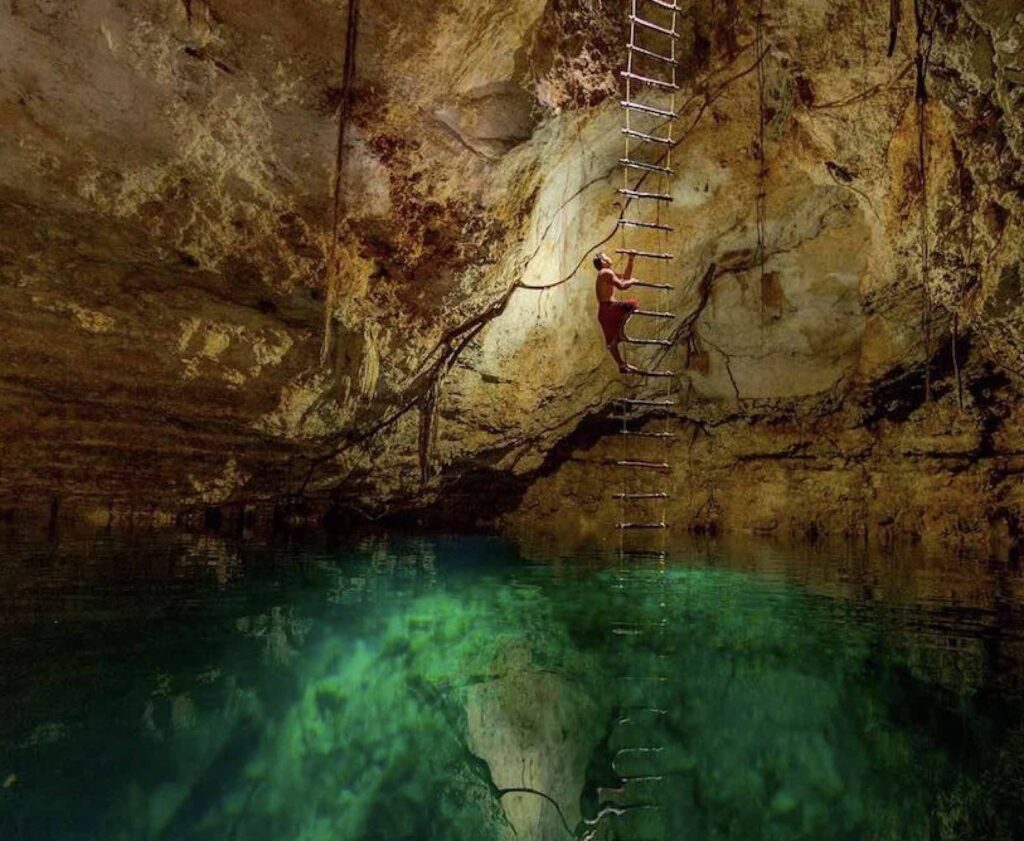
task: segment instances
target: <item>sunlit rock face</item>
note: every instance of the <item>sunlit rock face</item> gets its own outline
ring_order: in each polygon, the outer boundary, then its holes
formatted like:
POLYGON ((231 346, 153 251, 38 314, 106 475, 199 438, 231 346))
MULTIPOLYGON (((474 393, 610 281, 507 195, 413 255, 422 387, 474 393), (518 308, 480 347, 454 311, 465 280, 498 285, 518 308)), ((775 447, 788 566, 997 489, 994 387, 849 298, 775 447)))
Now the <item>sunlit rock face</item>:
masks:
MULTIPOLYGON (((552 473, 551 447, 625 391, 594 325, 590 250, 614 247, 621 149, 617 75, 623 56, 625 14, 610 0, 362 2, 353 39, 343 0, 307 0, 286 4, 229 0, 95 0, 71 5, 39 0, 9 0, 0 7, 2 75, 0 298, 4 307, 0 496, 4 509, 59 502, 106 516, 311 497, 372 512, 427 502, 465 472, 552 473), (336 171, 346 43, 356 44, 351 106, 336 171)), ((677 260, 657 278, 676 285, 667 306, 686 318, 664 363, 675 370, 685 436, 672 452, 679 484, 693 497, 674 512, 683 525, 777 529, 794 518, 833 531, 850 512, 903 504, 908 531, 951 529, 941 512, 952 484, 976 501, 968 529, 1015 531, 1021 502, 1009 483, 1020 446, 1014 423, 1022 349, 1024 125, 1021 115, 1024 15, 1018 2, 923 3, 931 44, 923 105, 915 99, 916 24, 911 3, 903 2, 891 57, 889 2, 768 2, 759 52, 752 6, 698 2, 685 16, 670 241, 677 260), (756 225, 758 194, 764 195, 761 243, 756 225)), ((595 529, 608 518, 598 499, 601 463, 576 458, 526 496, 521 510, 595 529), (562 507, 555 496, 569 486, 589 503, 562 507)))

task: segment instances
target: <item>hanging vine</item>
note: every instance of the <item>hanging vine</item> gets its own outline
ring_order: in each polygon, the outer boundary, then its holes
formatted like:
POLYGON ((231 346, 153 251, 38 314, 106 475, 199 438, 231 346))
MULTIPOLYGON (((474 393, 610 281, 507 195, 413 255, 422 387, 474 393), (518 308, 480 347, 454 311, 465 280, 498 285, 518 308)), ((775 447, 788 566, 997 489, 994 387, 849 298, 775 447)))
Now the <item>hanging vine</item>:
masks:
POLYGON ((891 58, 894 53, 898 37, 899 28, 901 17, 901 0, 890 0, 889 29, 889 39, 887 51, 887 56, 891 58))
POLYGON ((933 306, 929 284, 930 266, 928 195, 928 168, 929 160, 927 110, 928 100, 927 77, 933 40, 934 13, 929 17, 926 0, 914 0, 914 10, 916 30, 915 66, 916 72, 915 97, 917 120, 917 149, 918 183, 920 194, 919 245, 921 270, 922 310, 921 314, 925 369, 924 374, 925 402, 931 401, 932 312, 933 306))
POLYGON ((958 405, 961 411, 964 407, 962 379, 958 348, 959 336, 959 317, 965 294, 977 288, 978 281, 975 254, 975 231, 974 220, 978 205, 974 190, 974 184, 961 151, 954 148, 957 166, 957 180, 964 221, 966 240, 966 246, 963 253, 964 270, 969 273, 964 287, 958 290, 951 327, 951 355, 957 382, 958 405))
POLYGON ((761 305, 761 323, 764 317, 766 203, 766 185, 767 170, 765 145, 766 125, 766 111, 765 94, 766 84, 764 36, 763 30, 764 16, 764 0, 758 0, 755 25, 756 50, 758 57, 756 77, 758 96, 758 130, 756 148, 758 164, 757 187, 755 209, 755 218, 760 277, 761 305))

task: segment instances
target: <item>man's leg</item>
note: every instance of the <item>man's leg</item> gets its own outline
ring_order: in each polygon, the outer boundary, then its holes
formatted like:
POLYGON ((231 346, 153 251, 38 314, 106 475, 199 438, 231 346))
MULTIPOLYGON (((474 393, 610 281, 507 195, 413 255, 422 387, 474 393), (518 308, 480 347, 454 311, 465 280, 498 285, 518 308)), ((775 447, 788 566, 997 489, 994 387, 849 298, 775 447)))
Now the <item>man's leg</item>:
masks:
POLYGON ((625 373, 637 370, 635 367, 625 362, 619 349, 619 341, 615 341, 608 344, 608 348, 613 358, 618 365, 620 372, 625 373))
POLYGON ((626 327, 636 308, 635 302, 630 300, 625 308, 626 313, 620 325, 618 337, 613 354, 620 367, 620 371, 625 373, 641 370, 635 366, 624 362, 618 349, 618 344, 626 339, 626 327))

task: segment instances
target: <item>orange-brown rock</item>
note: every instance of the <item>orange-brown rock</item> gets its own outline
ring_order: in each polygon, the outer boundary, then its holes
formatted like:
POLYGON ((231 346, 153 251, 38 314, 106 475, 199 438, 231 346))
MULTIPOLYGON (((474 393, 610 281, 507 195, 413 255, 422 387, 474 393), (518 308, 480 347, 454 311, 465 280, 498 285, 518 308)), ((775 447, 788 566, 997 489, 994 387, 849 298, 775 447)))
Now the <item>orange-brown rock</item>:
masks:
MULTIPOLYGON (((0 6, 0 222, 0 508, 155 513, 313 498, 371 513, 430 502, 467 473, 536 481, 520 513, 568 519, 579 501, 584 531, 606 528, 607 506, 596 498, 601 472, 572 458, 557 470, 567 435, 626 389, 597 339, 588 255, 615 231, 621 148, 617 87, 625 24, 620 3, 543 0, 361 3, 349 110, 342 106, 348 7, 342 0, 143 0, 137 2, 10 0, 0 6), (338 173, 339 114, 348 113, 343 140, 338 173), (332 195, 337 173, 340 198, 336 229, 332 195)), ((917 80, 915 17, 906 9, 889 58, 889 2, 768 2, 760 56, 752 6, 701 1, 685 16, 671 225, 673 309, 684 317, 678 347, 665 356, 685 405, 672 424, 686 434, 673 448, 676 523, 724 529, 1013 535, 1018 528, 1019 394, 1024 344, 1024 142, 1021 61, 1024 15, 1018 2, 925 2, 929 64, 917 80), (709 288, 698 283, 712 261, 720 266, 709 288), (755 210, 765 196, 760 245, 755 210)), ((584 449, 590 461, 618 444, 601 440, 584 449)))

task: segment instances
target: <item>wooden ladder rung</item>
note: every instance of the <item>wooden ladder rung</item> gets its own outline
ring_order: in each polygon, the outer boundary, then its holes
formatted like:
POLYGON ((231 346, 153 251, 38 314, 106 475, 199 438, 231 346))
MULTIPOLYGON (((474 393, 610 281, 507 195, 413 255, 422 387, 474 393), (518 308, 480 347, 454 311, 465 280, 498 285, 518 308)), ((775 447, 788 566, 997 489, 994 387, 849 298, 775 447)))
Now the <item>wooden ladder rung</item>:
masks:
POLYGON ((625 522, 621 523, 617 523, 616 527, 623 530, 628 529, 666 529, 668 525, 663 522, 625 522))
POLYGON ((630 43, 628 46, 630 50, 639 54, 674 66, 678 62, 675 58, 668 56, 640 47, 634 43, 630 43))
POLYGON ((670 37, 677 40, 681 36, 672 29, 661 26, 636 15, 629 15, 630 21, 642 27, 670 37))
POLYGON ((675 174, 673 169, 667 167, 623 158, 619 160, 620 165, 628 169, 633 169, 642 171, 663 173, 669 175, 675 174))
POLYGON ((620 227, 632 227, 670 232, 674 230, 671 226, 658 223, 645 222, 634 220, 621 219, 617 221, 620 227))
POLYGON ((616 402, 628 405, 655 407, 668 407, 677 405, 676 401, 668 399, 655 399, 633 398, 617 398, 616 402))
POLYGON ((675 439, 676 437, 675 433, 661 432, 650 432, 625 430, 618 433, 621 435, 631 437, 637 437, 661 439, 675 439))
POLYGON ((628 344, 657 346, 662 347, 670 347, 673 345, 672 341, 666 339, 644 338, 635 338, 627 335, 623 337, 623 341, 628 344))
POLYGON ((613 499, 626 500, 668 499, 669 495, 664 492, 638 492, 634 493, 617 493, 613 495, 613 499))
POLYGON ((671 137, 659 136, 637 131, 633 129, 623 128, 622 133, 628 136, 648 142, 666 145, 675 145, 675 140, 671 137))
MULTIPOLYGON (((668 621, 663 618, 655 621, 641 622, 627 622, 623 621, 615 622, 612 626, 612 632, 622 629, 630 629, 663 628, 668 626, 668 621)), ((647 549, 634 549, 625 551, 639 552, 641 553, 655 551, 647 549)))
POLYGON ((666 471, 670 470, 670 465, 666 462, 656 462, 640 460, 618 460, 615 462, 616 466, 643 469, 648 469, 662 471, 666 471))
POLYGON ((625 248, 618 248, 615 253, 636 257, 641 257, 650 259, 665 260, 673 260, 675 255, 668 253, 654 252, 625 248))
POLYGON ((674 372, 666 370, 649 370, 637 369, 623 372, 624 374, 654 378, 669 378, 674 376, 674 372))
POLYGON ((677 5, 673 2, 667 2, 667 0, 645 0, 648 2, 663 9, 674 12, 679 12, 683 11, 683 7, 677 5))
POLYGON ((626 109, 644 112, 668 119, 673 119, 676 114, 672 111, 667 109, 659 108, 630 100, 621 100, 620 105, 626 109))
POLYGON ((673 202, 674 198, 671 195, 638 191, 624 188, 619 188, 617 192, 635 199, 644 200, 652 200, 656 201, 673 202))
POLYGON ((632 286, 671 291, 675 288, 670 284, 640 281, 634 281, 632 286))
MULTIPOLYGON (((665 551, 651 550, 622 549, 617 551, 619 558, 624 559, 628 557, 633 558, 655 560, 667 560, 668 555, 665 551)), ((612 632, 622 636, 643 636, 642 632, 612 632)), ((620 778, 626 783, 631 778, 625 777, 620 778)))
POLYGON ((615 815, 621 815, 641 811, 658 813, 663 807, 659 804, 643 802, 632 803, 628 802, 617 802, 613 809, 615 815))
POLYGON ((664 319, 672 319, 677 318, 675 314, 667 312, 650 311, 646 310, 638 309, 633 311, 633 315, 664 319))
POLYGON ((679 85, 670 81, 661 80, 624 70, 620 71, 620 75, 624 78, 647 84, 652 86, 674 91, 679 90, 679 85))

